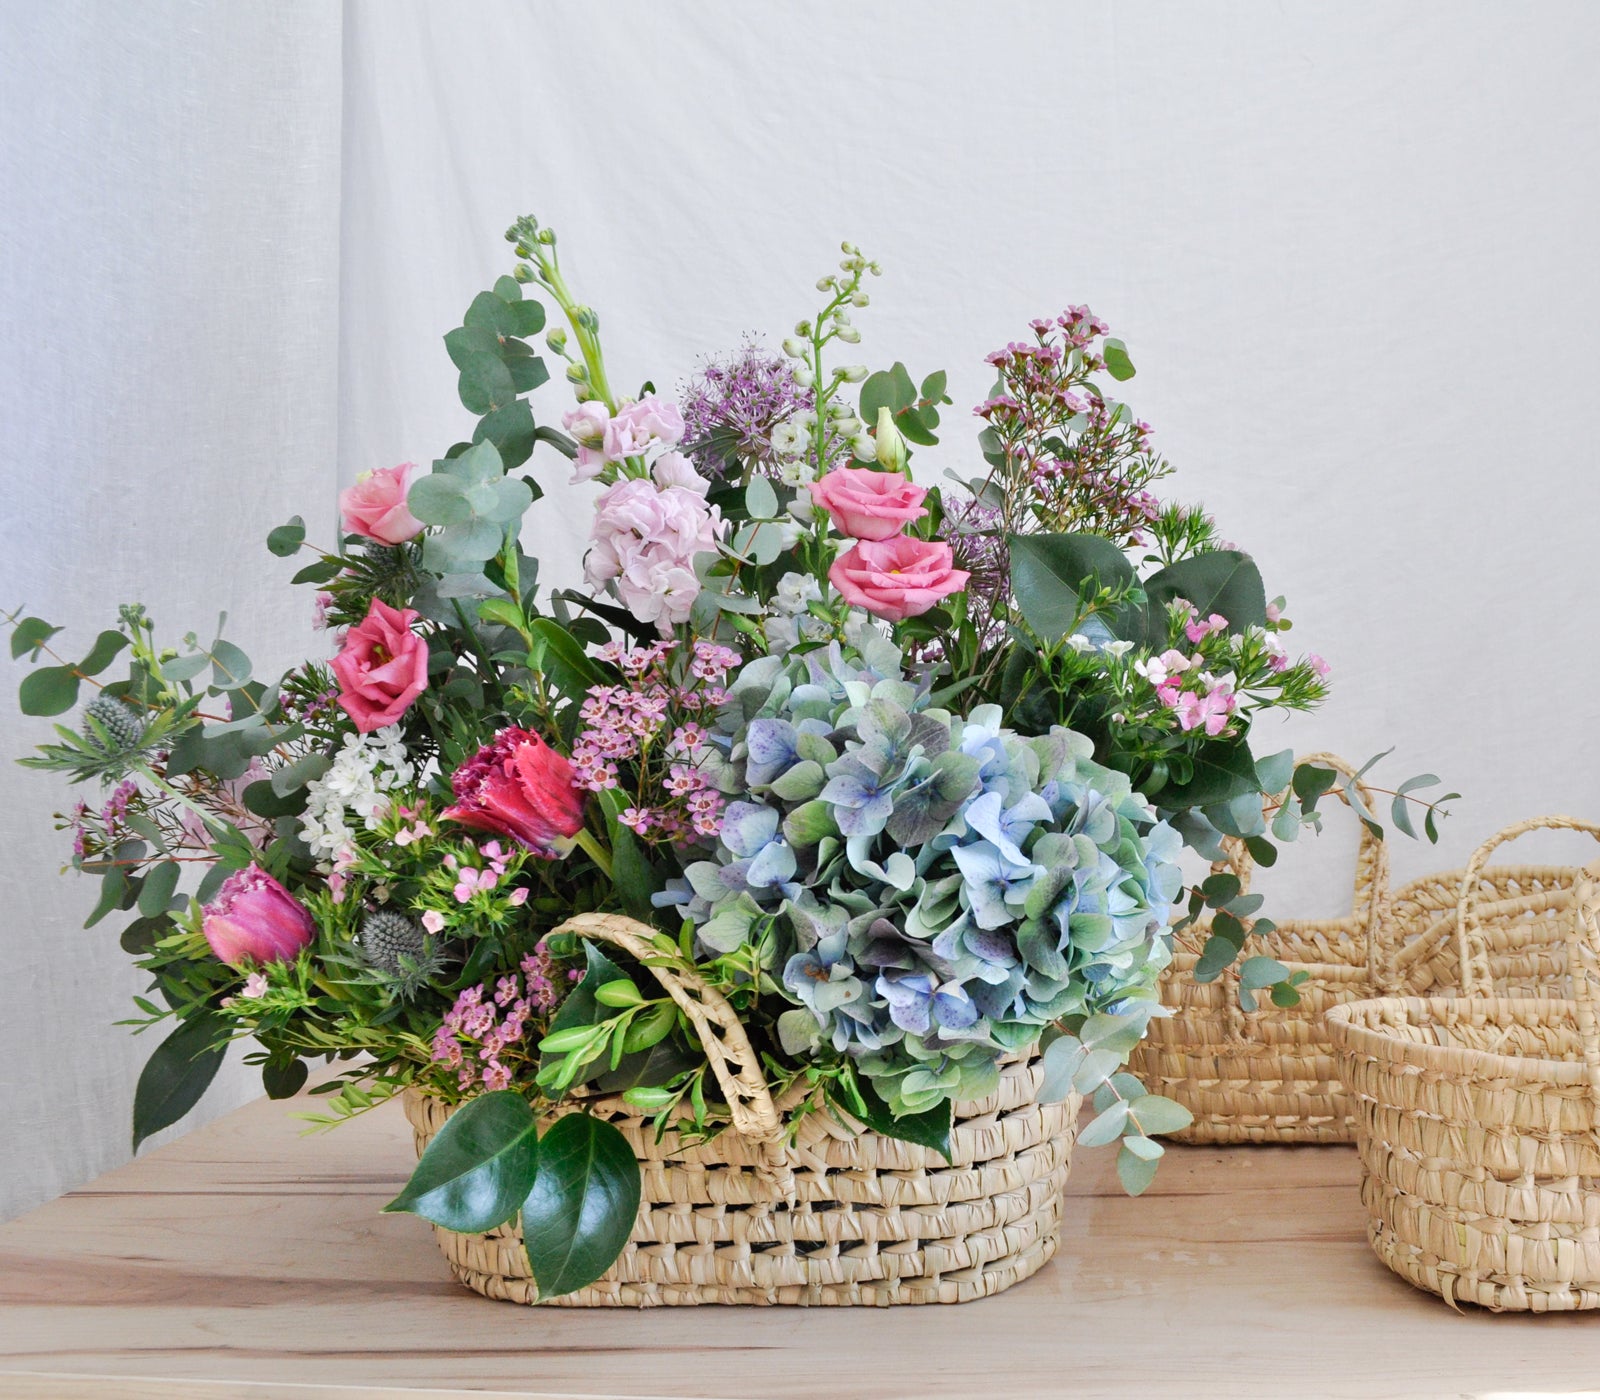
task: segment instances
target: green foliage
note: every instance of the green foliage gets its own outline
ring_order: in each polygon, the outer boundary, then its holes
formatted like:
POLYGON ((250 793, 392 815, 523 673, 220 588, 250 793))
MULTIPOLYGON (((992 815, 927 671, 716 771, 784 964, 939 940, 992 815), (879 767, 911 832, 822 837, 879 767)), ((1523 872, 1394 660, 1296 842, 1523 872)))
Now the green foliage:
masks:
POLYGON ((526 1251, 541 1299, 550 1300, 589 1285, 606 1273, 629 1240, 638 1213, 641 1190, 640 1166, 624 1136, 610 1124, 581 1112, 559 1117, 541 1141, 539 1168, 520 1210, 526 1251))
POLYGON ((426 1148, 403 1192, 383 1208, 387 1212, 409 1212, 453 1231, 471 1233, 485 1232, 511 1220, 522 1206, 540 1166, 540 1144, 536 1116, 526 1100, 516 1091, 505 1090, 478 1095, 456 1110, 426 1148))
POLYGON ((203 1012, 183 1021, 159 1044, 142 1071, 136 1089, 133 1110, 132 1148, 136 1153, 143 1140, 178 1121, 197 1103, 214 1078, 225 1056, 228 1027, 222 1017, 203 1012))

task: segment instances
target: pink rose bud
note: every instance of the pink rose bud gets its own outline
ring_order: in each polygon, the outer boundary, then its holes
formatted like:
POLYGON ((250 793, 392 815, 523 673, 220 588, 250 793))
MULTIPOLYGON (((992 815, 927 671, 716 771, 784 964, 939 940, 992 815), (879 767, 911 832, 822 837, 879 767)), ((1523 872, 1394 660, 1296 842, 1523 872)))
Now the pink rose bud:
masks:
POLYGON ((862 608, 892 622, 928 612, 941 598, 965 589, 970 573, 953 567, 953 553, 949 543, 925 541, 899 536, 883 541, 861 541, 835 560, 829 571, 829 579, 848 604, 862 608))
POLYGON ((809 487, 812 503, 827 511, 839 532, 858 540, 883 541, 899 533, 905 525, 927 513, 922 503, 927 491, 898 473, 866 468, 840 467, 832 470, 809 487))
POLYGON ((451 781, 456 801, 442 816, 474 829, 509 836, 540 856, 554 856, 558 840, 575 835, 583 826, 584 793, 575 786, 573 765, 534 734, 516 727, 507 727, 455 772, 451 781))
POLYGON ((359 731, 366 733, 396 722, 427 686, 427 643, 409 629, 420 615, 413 609, 395 609, 374 597, 365 620, 347 632, 341 653, 330 664, 341 688, 337 703, 350 715, 359 731))
POLYGON ((425 526, 407 509, 407 494, 417 465, 407 462, 397 466, 370 471, 360 476, 355 484, 340 493, 339 503, 346 532, 359 535, 386 545, 397 545, 414 538, 425 526))
POLYGON ((313 940, 315 929, 311 915, 283 886, 255 863, 228 876, 214 900, 203 911, 203 933, 214 954, 223 962, 232 965, 288 961, 313 940))

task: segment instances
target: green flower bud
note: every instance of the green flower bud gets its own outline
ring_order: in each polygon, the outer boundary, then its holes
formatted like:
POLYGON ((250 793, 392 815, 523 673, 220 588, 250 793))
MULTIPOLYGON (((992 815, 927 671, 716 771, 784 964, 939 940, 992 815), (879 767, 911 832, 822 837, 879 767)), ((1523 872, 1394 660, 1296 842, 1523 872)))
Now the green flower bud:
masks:
POLYGON ((535 279, 535 272, 527 263, 518 263, 514 270, 514 279, 519 283, 528 283, 535 279))
POLYGON ((547 344, 551 350, 557 353, 563 353, 567 340, 567 335, 564 328, 555 325, 547 334, 545 338, 547 344))
POLYGON ((844 382, 851 383, 858 383, 864 381, 869 373, 866 365, 849 365, 841 368, 837 373, 844 382))
POLYGON ((586 367, 581 361, 567 365, 566 374, 567 379, 576 384, 586 383, 588 378, 588 372, 586 367))
POLYGON ((837 333, 839 339, 848 344, 858 344, 862 337, 859 329, 847 324, 840 327, 837 333))
POLYGON ((907 452, 904 439, 893 420, 893 412, 887 405, 879 408, 876 430, 875 456, 879 464, 887 469, 899 472, 905 471, 907 463, 907 452))
POLYGON ((782 343, 782 348, 785 354, 791 358, 802 359, 807 355, 809 347, 800 339, 792 337, 785 339, 782 343))

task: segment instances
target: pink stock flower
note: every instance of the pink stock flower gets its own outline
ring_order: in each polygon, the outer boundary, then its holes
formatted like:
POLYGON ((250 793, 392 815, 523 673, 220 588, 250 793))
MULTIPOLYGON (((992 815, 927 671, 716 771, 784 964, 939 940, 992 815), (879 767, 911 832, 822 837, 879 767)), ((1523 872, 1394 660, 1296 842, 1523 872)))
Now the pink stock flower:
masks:
POLYGON ((203 911, 202 934, 218 959, 234 967, 246 962, 264 963, 291 959, 312 941, 315 929, 311 915, 286 888, 255 863, 227 877, 215 898, 203 911))
POLYGON ((664 636, 687 619, 701 586, 692 566, 696 555, 714 550, 721 524, 720 517, 695 490, 678 484, 660 488, 652 481, 628 478, 608 488, 596 502, 596 514, 591 536, 594 543, 585 561, 585 576, 594 588, 613 581, 620 602, 642 620, 654 623, 664 636))
POLYGON ((847 602, 893 622, 927 612, 942 598, 965 589, 970 573, 953 567, 952 548, 948 543, 918 540, 902 535, 887 540, 859 542, 835 560, 829 571, 829 580, 847 602))
POLYGON ((427 644, 410 629, 420 614, 412 609, 396 609, 374 597, 365 620, 347 632, 341 653, 330 664, 340 686, 339 705, 350 715, 359 731, 366 733, 396 722, 427 687, 427 644))
POLYGON ((840 533, 859 540, 881 541, 896 535, 909 523, 927 514, 922 504, 927 490, 909 481, 899 473, 868 468, 843 466, 834 468, 809 487, 812 502, 827 512, 840 533))
POLYGON ((654 441, 670 448, 678 445, 685 431, 684 421, 676 405, 653 394, 647 394, 637 402, 625 405, 611 419, 604 429, 603 443, 606 459, 614 461, 644 452, 654 441))
POLYGON ((709 482, 697 472, 688 458, 680 452, 672 451, 661 454, 651 466, 652 477, 661 489, 676 487, 688 490, 703 498, 709 489, 709 482))
POLYGON ((578 448, 571 485, 592 479, 600 472, 608 460, 603 449, 606 430, 610 422, 610 414, 602 402, 591 400, 564 414, 562 418, 562 426, 574 440, 578 448))
POLYGON ((415 537, 425 528, 407 507, 407 494, 417 466, 408 462, 363 473, 354 485, 340 493, 339 502, 345 531, 391 546, 400 544, 415 537))
MULTIPOLYGON (((574 836, 582 827, 584 796, 575 785, 573 765, 533 733, 510 726, 458 769, 450 781, 457 802, 441 815, 473 829, 509 836, 540 856, 554 856, 557 840, 574 836)), ((475 877, 479 887, 484 889, 481 876, 475 877)))

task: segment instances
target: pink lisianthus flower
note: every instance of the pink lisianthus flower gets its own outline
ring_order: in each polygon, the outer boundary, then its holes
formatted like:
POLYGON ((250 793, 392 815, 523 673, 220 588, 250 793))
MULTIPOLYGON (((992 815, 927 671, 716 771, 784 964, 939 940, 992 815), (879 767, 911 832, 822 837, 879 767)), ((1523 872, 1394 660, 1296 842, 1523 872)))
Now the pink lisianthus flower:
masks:
POLYGON ((903 535, 882 541, 862 540, 836 558, 829 571, 829 579, 846 602, 892 622, 925 613, 945 597, 965 589, 971 574, 953 566, 953 552, 949 543, 917 540, 903 535))
POLYGON ((337 703, 349 714, 360 732, 367 733, 396 722, 427 686, 428 645, 410 629, 420 614, 413 609, 396 609, 374 597, 365 620, 347 631, 341 652, 330 664, 341 688, 337 703))
POLYGON ((596 400, 591 400, 564 414, 562 418, 563 427, 575 441, 578 449, 571 484, 593 479, 609 461, 604 452, 605 434, 611 418, 604 404, 596 400))
POLYGON ((809 487, 812 503, 826 511, 840 533, 859 540, 881 541, 896 535, 909 523, 927 514, 922 504, 927 491, 898 473, 868 468, 843 466, 832 469, 809 487))
MULTIPOLYGON (((574 836, 583 826, 584 793, 575 786, 573 765, 534 734, 516 727, 507 727, 455 772, 450 782, 457 802, 442 813, 443 817, 474 829, 511 837, 536 854, 547 857, 555 855, 557 841, 574 836)), ((454 894, 461 901, 461 887, 493 888, 493 872, 484 872, 468 883, 465 870, 454 894)))
POLYGON ((202 931, 213 953, 223 962, 235 967, 247 962, 264 963, 289 960, 313 940, 315 928, 312 916, 285 887, 255 863, 228 876, 214 900, 203 909, 202 931))
POLYGON ((417 466, 408 462, 392 467, 379 469, 362 474, 354 485, 340 493, 339 504, 345 531, 390 546, 398 545, 413 538, 424 529, 423 523, 412 514, 407 505, 407 494, 417 466))

